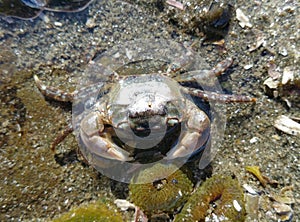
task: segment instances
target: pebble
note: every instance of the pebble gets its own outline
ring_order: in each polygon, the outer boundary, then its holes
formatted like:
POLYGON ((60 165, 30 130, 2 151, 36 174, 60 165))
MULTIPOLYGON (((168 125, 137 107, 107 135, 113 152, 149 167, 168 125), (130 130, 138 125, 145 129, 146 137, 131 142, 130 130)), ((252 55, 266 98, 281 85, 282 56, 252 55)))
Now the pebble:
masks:
POLYGON ((279 54, 283 56, 287 56, 288 54, 287 49, 285 48, 280 48, 279 50, 279 54))
POLYGON ((87 28, 94 28, 96 25, 94 18, 89 18, 88 20, 87 18, 86 24, 87 28))
POLYGON ((249 65, 245 65, 243 68, 246 70, 251 69, 253 66, 253 64, 247 64, 249 65))
POLYGON ((58 27, 62 27, 64 25, 60 22, 54 22, 54 25, 58 27))
POLYGON ((254 138, 251 138, 249 142, 252 144, 257 142, 259 139, 256 137, 252 137, 254 138))
POLYGON ((125 211, 129 209, 135 209, 135 205, 124 199, 116 199, 114 202, 121 211, 125 211))

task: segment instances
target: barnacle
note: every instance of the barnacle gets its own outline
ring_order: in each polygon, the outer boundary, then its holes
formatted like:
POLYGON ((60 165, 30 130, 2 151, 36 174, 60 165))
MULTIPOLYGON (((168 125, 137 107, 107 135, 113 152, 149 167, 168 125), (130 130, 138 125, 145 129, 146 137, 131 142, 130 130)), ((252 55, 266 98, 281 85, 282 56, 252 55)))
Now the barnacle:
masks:
POLYGON ((134 177, 132 182, 129 186, 130 194, 130 200, 136 205, 142 209, 148 215, 153 213, 164 212, 170 212, 181 206, 187 199, 192 190, 193 185, 186 173, 185 173, 176 166, 175 165, 158 163, 153 166, 142 171, 135 177, 134 177), (153 183, 145 183, 143 184, 138 182, 145 181, 149 181, 150 178, 153 183))
POLYGON ((233 179, 229 176, 225 176, 215 175, 205 181, 201 187, 197 189, 184 206, 182 210, 175 218, 174 222, 185 221, 204 221, 211 202, 215 202, 217 206, 214 210, 214 214, 215 214, 224 221, 234 221, 236 222, 245 220, 245 214, 244 199, 243 192, 237 180, 233 179), (217 204, 218 198, 219 200, 217 204))
POLYGON ((68 212, 53 220, 52 222, 82 222, 80 221, 91 222, 95 221, 102 222, 116 222, 123 221, 123 219, 121 215, 117 210, 112 207, 114 205, 112 205, 105 200, 98 200, 98 201, 80 206, 72 209, 68 212))

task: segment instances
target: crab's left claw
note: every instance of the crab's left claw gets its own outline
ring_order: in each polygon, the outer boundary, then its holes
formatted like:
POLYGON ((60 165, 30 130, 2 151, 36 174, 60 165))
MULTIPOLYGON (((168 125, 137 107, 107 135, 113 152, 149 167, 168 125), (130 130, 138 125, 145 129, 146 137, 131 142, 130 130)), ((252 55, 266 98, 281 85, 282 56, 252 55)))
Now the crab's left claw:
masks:
POLYGON ((187 111, 189 109, 188 118, 186 124, 186 131, 182 133, 176 146, 166 154, 166 159, 173 159, 181 157, 188 157, 198 149, 204 145, 207 141, 209 137, 210 121, 207 115, 195 105, 189 102, 187 111))
POLYGON ((100 114, 96 112, 92 112, 85 117, 82 121, 80 125, 80 136, 84 144, 91 155, 95 155, 104 158, 114 160, 118 160, 123 162, 132 160, 132 157, 130 157, 128 152, 124 150, 111 141, 111 139, 109 136, 105 136, 104 130, 105 130, 104 126, 103 121, 100 114))

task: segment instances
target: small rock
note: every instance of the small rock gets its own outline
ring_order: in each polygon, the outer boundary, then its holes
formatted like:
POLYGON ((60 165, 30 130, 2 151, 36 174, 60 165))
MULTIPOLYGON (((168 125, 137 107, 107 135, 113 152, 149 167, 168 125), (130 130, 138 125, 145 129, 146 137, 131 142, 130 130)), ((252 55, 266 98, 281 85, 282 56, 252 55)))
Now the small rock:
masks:
POLYGON ((257 142, 258 140, 258 138, 256 137, 254 137, 250 139, 250 143, 252 144, 257 142))
POLYGON ((243 68, 246 70, 251 69, 253 66, 253 64, 247 64, 249 65, 245 65, 243 68))
POLYGON ((58 27, 62 27, 64 25, 60 22, 54 22, 54 25, 58 27))
POLYGON ((285 48, 280 48, 279 50, 279 54, 281 54, 283 56, 287 56, 288 54, 287 49, 285 48))
POLYGON ((129 209, 135 209, 135 205, 124 199, 116 199, 114 202, 121 211, 125 211, 129 209))
POLYGON ((87 18, 86 25, 88 28, 93 28, 97 25, 96 24, 93 18, 89 18, 88 20, 87 18))

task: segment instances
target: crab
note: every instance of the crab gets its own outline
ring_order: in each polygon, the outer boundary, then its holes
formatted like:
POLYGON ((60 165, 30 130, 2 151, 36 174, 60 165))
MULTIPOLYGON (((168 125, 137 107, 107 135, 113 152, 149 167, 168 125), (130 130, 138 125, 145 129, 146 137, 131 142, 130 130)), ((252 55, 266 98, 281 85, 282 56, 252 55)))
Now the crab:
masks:
MULTIPOLYGON (((107 167, 106 162, 112 161, 126 163, 132 163, 136 162, 147 163, 162 159, 169 161, 174 159, 190 157, 201 151, 209 141, 211 121, 208 114, 198 106, 190 96, 199 97, 206 101, 216 101, 225 103, 234 102, 255 102, 255 98, 243 95, 233 95, 223 94, 186 86, 186 82, 204 82, 220 76, 233 62, 233 58, 227 58, 219 63, 211 70, 205 69, 195 72, 189 72, 175 75, 175 70, 169 67, 168 71, 145 74, 129 74, 122 76, 115 72, 111 73, 104 84, 93 85, 97 90, 96 96, 92 105, 78 117, 76 125, 71 125, 60 135, 56 139, 51 146, 53 150, 70 133, 75 129, 81 144, 81 151, 89 162, 91 156, 101 160, 92 164, 101 167, 107 167)), ((82 94, 77 90, 70 93, 45 85, 35 74, 34 79, 38 88, 43 95, 62 102, 72 102, 82 96, 90 97, 86 91, 82 94)))

